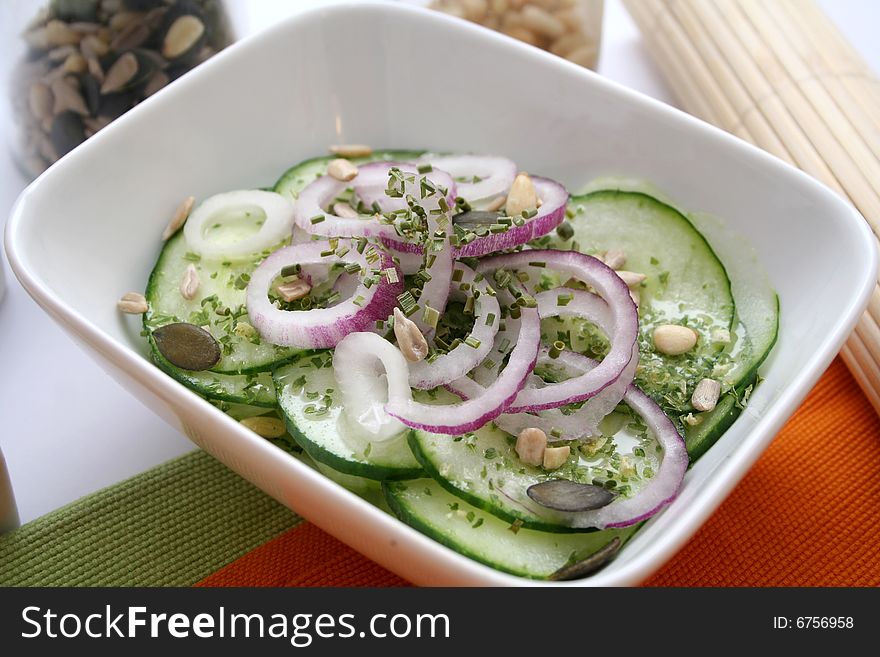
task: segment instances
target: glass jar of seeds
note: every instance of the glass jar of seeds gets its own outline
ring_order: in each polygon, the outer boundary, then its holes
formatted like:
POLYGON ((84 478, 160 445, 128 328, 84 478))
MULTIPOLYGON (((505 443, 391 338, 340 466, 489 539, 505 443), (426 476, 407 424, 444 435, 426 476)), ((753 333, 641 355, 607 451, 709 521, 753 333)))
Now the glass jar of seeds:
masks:
POLYGON ((556 54, 588 68, 596 68, 601 38, 604 0, 431 0, 429 4, 431 8, 475 22, 556 54))
POLYGON ((35 177, 63 155, 131 108, 230 43, 232 34, 222 0, 52 0, 34 5, 34 14, 21 33, 21 58, 13 67, 10 80, 12 118, 16 125, 14 153, 27 175, 35 177))

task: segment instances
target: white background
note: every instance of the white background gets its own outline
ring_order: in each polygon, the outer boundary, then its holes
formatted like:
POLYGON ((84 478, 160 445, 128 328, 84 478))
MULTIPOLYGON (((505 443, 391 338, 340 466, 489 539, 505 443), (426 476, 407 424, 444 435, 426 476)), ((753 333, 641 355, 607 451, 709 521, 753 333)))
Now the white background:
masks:
MULTIPOLYGON (((0 302, 0 447, 6 458, 22 522, 26 522, 89 493, 193 449, 193 444, 161 421, 116 384, 79 350, 24 292, 11 275, 4 252, 0 279, 6 278, 6 295, 0 302)), ((599 72, 612 79, 667 102, 674 100, 656 65, 650 60, 637 29, 618 0, 607 0, 599 72)), ((17 25, 32 13, 35 2, 2 0, 0 8, 0 80, 4 84, 0 93, 0 207, 2 222, 27 182, 17 170, 8 152, 11 135, 5 76, 18 48, 17 25)), ((880 22, 880 3, 875 0, 819 0, 823 7, 876 71, 880 70, 880 42, 875 31, 880 22)), ((228 0, 237 34, 249 35, 296 11, 324 4, 331 0, 228 0)))

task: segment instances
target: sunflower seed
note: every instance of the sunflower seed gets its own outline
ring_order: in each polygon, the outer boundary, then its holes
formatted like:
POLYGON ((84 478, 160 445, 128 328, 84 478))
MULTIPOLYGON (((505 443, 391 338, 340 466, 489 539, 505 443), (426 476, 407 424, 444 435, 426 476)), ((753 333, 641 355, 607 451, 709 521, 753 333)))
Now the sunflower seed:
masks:
POLYGON ((91 34, 84 37, 80 44, 80 49, 84 56, 88 58, 97 57, 103 57, 109 50, 108 44, 97 36, 91 34))
POLYGON ((698 338, 697 333, 690 328, 678 325, 669 324, 659 326, 653 330, 653 341, 655 349, 661 353, 668 355, 680 355, 689 351, 696 345, 698 338))
POLYGON ((278 293, 284 301, 289 302, 301 299, 307 296, 311 292, 311 287, 305 280, 299 279, 295 279, 277 287, 278 293))
POLYGON ((79 74, 83 73, 87 70, 88 66, 87 60, 78 52, 72 52, 65 60, 63 66, 66 72, 74 74, 79 74))
POLYGON ((553 581, 564 581, 578 579, 585 577, 595 572, 608 563, 619 551, 622 545, 622 540, 618 537, 614 537, 610 542, 588 557, 573 564, 567 565, 562 567, 549 576, 549 579, 553 581))
POLYGON ((130 314, 142 314, 148 311, 149 307, 144 295, 136 292, 127 293, 118 301, 117 306, 120 311, 130 314))
POLYGON ((98 61, 97 57, 90 57, 86 59, 89 73, 92 78, 99 83, 99 87, 104 81, 104 73, 99 61, 98 61))
POLYGON ((570 446, 566 445, 563 446, 546 448, 544 452, 542 465, 545 470, 553 470, 557 469, 566 463, 570 455, 570 446))
POLYGON ((61 78, 54 80, 51 84, 51 90, 54 98, 53 113, 57 115, 67 111, 72 111, 83 116, 89 115, 89 110, 83 97, 78 88, 78 84, 75 78, 61 78))
POLYGON ((373 151, 370 146, 362 144, 342 144, 340 145, 333 145, 328 148, 330 152, 343 158, 369 157, 373 151))
POLYGON ((604 507, 615 499, 616 495, 603 487, 589 484, 585 484, 563 479, 557 479, 531 485, 526 491, 529 498, 544 507, 567 512, 576 512, 592 510, 604 507))
POLYGON ((138 48, 144 44, 149 38, 151 34, 150 28, 145 24, 141 22, 136 22, 130 24, 116 35, 110 43, 110 49, 118 52, 138 48))
POLYGON ((54 100, 52 92, 49 86, 42 82, 37 81, 30 86, 29 93, 29 107, 31 112, 37 119, 41 120, 49 118, 53 115, 53 110, 54 100))
POLYGON ((695 410, 703 412, 712 410, 716 407, 720 392, 721 385, 719 381, 708 378, 704 378, 699 382, 695 388, 691 398, 691 402, 695 410))
POLYGON ((197 295, 200 285, 200 279, 198 273, 194 264, 190 263, 186 269, 180 284, 180 292, 184 299, 193 300, 197 295))
POLYGON ((516 177, 508 193, 506 202, 505 211, 508 216, 515 217, 521 216, 523 212, 536 209, 537 205, 537 193, 531 179, 527 173, 520 172, 516 177))
POLYGON ((81 34, 69 28, 66 24, 59 20, 53 19, 45 25, 47 42, 50 47, 54 47, 78 44, 82 38, 81 34))
POLYGON ((544 431, 538 428, 526 428, 521 431, 517 438, 515 449, 517 454, 522 462, 534 466, 539 466, 543 464, 544 458, 544 453, 547 447, 547 437, 544 431))
POLYGON ((42 27, 26 32, 23 36, 26 43, 32 48, 39 50, 47 50, 49 47, 48 33, 46 27, 42 27))
POLYGON ((152 336, 159 352, 172 364, 187 370, 196 371, 206 370, 214 366, 221 359, 221 352, 219 344, 211 335, 201 327, 186 323, 172 323, 159 328, 153 331, 152 336))
POLYGON ((332 209, 334 214, 337 216, 345 218, 356 218, 360 215, 347 203, 339 202, 333 205, 332 209))
POLYGON ((162 234, 162 241, 166 241, 178 231, 185 223, 192 209, 195 200, 193 196, 189 196, 180 203, 162 234))
POLYGON ((406 317, 399 307, 394 307, 394 332, 398 343, 398 347, 406 360, 409 362, 418 362, 424 359, 427 355, 428 351, 428 347, 426 339, 417 325, 406 317))
POLYGON ((606 252, 602 258, 603 262, 609 267, 614 270, 620 270, 626 263, 626 254, 621 250, 617 249, 613 249, 606 252))
POLYGON ((205 34, 205 25, 198 17, 190 14, 184 14, 177 18, 171 25, 166 33, 163 43, 161 52, 163 56, 169 59, 176 59, 191 51, 205 34))
POLYGON ((101 93, 105 95, 124 90, 137 74, 140 65, 138 59, 133 52, 127 52, 119 57, 110 68, 104 78, 104 84, 101 85, 101 93))
POLYGON ((616 272, 619 277, 625 282, 628 287, 633 287, 640 284, 647 279, 646 275, 641 273, 622 270, 617 270, 616 272))
POLYGON ((114 14, 111 18, 108 25, 111 30, 118 33, 122 31, 130 25, 142 21, 144 16, 143 12, 126 11, 122 11, 114 14))
POLYGON ((46 56, 49 61, 56 64, 62 62, 70 55, 77 51, 76 47, 70 45, 55 48, 49 51, 46 56))
POLYGON ((287 432, 284 423, 278 418, 262 416, 256 416, 240 420, 240 424, 261 436, 265 438, 279 438, 287 432))
POLYGON ((358 168, 348 160, 343 158, 339 158, 331 161, 328 165, 326 173, 336 180, 347 182, 355 178, 358 174, 358 168))
POLYGON ((524 25, 533 32, 549 39, 558 39, 567 31, 564 23, 550 13, 539 7, 529 4, 521 9, 521 14, 524 25))
POLYGON ((501 195, 494 200, 486 207, 486 211, 491 212, 496 212, 502 208, 503 208, 506 202, 506 196, 501 195))

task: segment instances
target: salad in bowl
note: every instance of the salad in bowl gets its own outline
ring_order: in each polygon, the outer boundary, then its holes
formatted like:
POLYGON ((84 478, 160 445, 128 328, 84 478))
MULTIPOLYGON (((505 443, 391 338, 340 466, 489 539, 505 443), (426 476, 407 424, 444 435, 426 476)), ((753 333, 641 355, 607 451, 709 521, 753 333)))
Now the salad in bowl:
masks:
POLYGON ((274 444, 452 549, 502 571, 529 578, 562 580, 586 577, 608 563, 639 527, 676 497, 689 465, 713 445, 744 409, 778 333, 778 299, 756 276, 738 282, 689 217, 654 195, 622 185, 594 184, 579 195, 503 156, 380 150, 347 144, 287 169, 271 189, 236 190, 182 203, 163 234, 164 246, 143 293, 129 292, 118 303, 122 312, 143 315, 143 332, 156 366, 274 444))

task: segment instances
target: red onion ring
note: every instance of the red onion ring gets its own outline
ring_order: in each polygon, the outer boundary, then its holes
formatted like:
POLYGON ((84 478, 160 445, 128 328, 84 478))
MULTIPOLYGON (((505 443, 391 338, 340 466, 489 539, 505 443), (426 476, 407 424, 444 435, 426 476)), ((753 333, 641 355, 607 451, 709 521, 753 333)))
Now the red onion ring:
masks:
POLYGON ((340 240, 335 252, 329 241, 308 242, 279 249, 264 260, 253 273, 247 288, 247 307, 250 320, 263 339, 273 344, 307 349, 332 348, 349 333, 372 329, 376 320, 384 320, 390 315, 403 288, 402 277, 387 253, 376 245, 367 245, 362 255, 348 240, 340 240), (331 265, 335 262, 360 265, 359 282, 352 296, 331 307, 299 311, 286 311, 275 307, 268 296, 271 285, 285 267, 292 264, 309 265, 331 265), (397 272, 398 283, 390 283, 382 271, 391 268, 397 272), (368 276, 379 279, 368 288, 363 282, 368 276))
MULTIPOLYGON (((671 421, 659 406, 632 383, 627 389, 624 400, 645 422, 647 426, 654 434, 664 453, 659 469, 651 480, 632 498, 619 497, 607 506, 594 510, 569 514, 571 527, 584 528, 592 527, 605 528, 630 526, 654 515, 663 507, 674 500, 680 488, 689 463, 685 442, 671 421)), ((558 360, 566 366, 577 372, 583 372, 585 367, 596 367, 595 361, 575 353, 563 350, 558 360)))
POLYGON ((456 257, 479 257, 516 247, 548 233, 564 221, 568 198, 568 192, 562 185, 548 178, 533 176, 532 180, 536 189, 538 197, 542 203, 535 216, 528 219, 520 226, 513 225, 504 232, 490 234, 456 248, 456 257))
MULTIPOLYGON (((534 412, 584 400, 595 395, 618 379, 632 358, 633 348, 638 335, 638 315, 627 286, 617 274, 598 259, 577 252, 548 250, 528 250, 520 252, 489 257, 479 263, 477 270, 486 274, 501 268, 513 270, 529 268, 531 263, 541 263, 547 268, 575 278, 592 286, 605 301, 604 307, 610 314, 609 324, 613 326, 610 336, 611 349, 597 368, 577 378, 540 388, 525 388, 509 407, 508 412, 534 412)), ((605 310, 596 296, 579 290, 559 288, 540 294, 545 313, 549 312, 558 294, 572 295, 569 305, 559 307, 559 314, 580 315, 590 318, 600 316, 605 310)))

